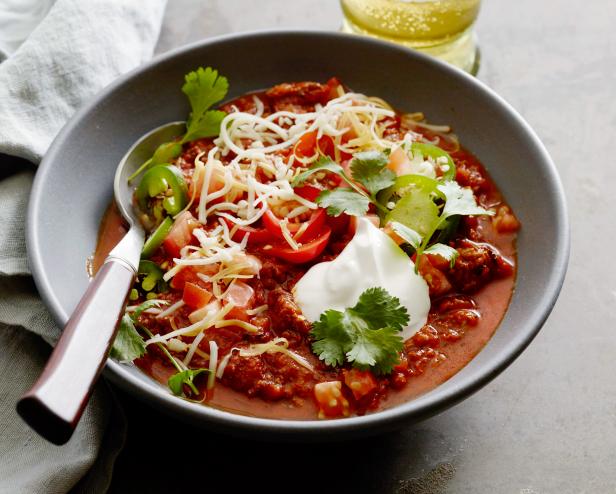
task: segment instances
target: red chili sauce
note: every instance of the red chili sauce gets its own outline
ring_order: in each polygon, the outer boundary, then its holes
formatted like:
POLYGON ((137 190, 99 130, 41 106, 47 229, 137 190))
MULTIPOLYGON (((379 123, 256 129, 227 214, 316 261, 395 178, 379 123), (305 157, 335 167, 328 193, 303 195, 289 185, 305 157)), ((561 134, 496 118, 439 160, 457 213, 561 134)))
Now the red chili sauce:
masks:
MULTIPOLYGON (((472 188, 479 205, 497 210, 494 217, 463 217, 451 244, 460 254, 454 266, 436 256, 423 256, 419 269, 430 288, 431 308, 427 324, 407 342, 399 364, 389 376, 375 376, 377 387, 357 399, 349 388, 343 386, 342 392, 349 402, 353 414, 365 414, 404 402, 436 387, 464 367, 483 347, 493 334, 505 313, 514 288, 516 255, 515 240, 519 224, 485 169, 473 155, 443 140, 437 144, 449 151, 456 164, 458 184, 472 188)), ((268 310, 256 316, 246 316, 246 320, 260 329, 258 333, 250 334, 233 327, 210 328, 200 347, 205 353, 209 351, 208 340, 216 340, 220 356, 226 355, 231 348, 269 341, 276 337, 286 337, 291 350, 307 359, 316 369, 313 373, 282 353, 267 353, 252 357, 231 356, 222 378, 212 391, 202 394, 205 404, 241 414, 278 419, 314 419, 318 415, 312 391, 317 382, 338 380, 344 383, 351 370, 326 367, 311 351, 310 324, 302 315, 291 294, 292 285, 314 264, 335 258, 352 237, 348 225, 348 218, 343 215, 324 252, 309 264, 293 264, 268 256, 266 250, 248 247, 249 252, 259 258, 263 265, 259 276, 246 281, 254 290, 253 308, 268 303, 268 310)), ((312 111, 316 103, 325 104, 331 97, 332 81, 328 84, 306 83, 282 84, 258 95, 265 105, 265 114, 281 110, 312 111)), ((123 222, 116 208, 109 208, 102 223, 94 263, 96 267, 124 232, 123 222)), ((142 370, 164 384, 176 371, 156 345, 150 345, 145 356, 134 361, 142 370)), ((212 147, 212 139, 202 139, 185 145, 183 153, 176 163, 183 171, 190 184, 196 154, 212 147)), ((168 322, 143 314, 140 321, 156 335, 172 331, 168 322)), ((245 95, 224 106, 222 110, 254 111, 255 106, 252 95, 245 95)), ((175 327, 189 326, 188 314, 192 311, 184 307, 175 313, 175 327)), ((404 135, 407 130, 397 116, 388 133, 404 135)), ((173 303, 182 298, 182 290, 172 289, 161 297, 173 303)), ((162 247, 151 259, 156 262, 171 261, 162 247)), ((207 361, 195 355, 190 367, 207 367, 207 361)), ((438 137, 429 130, 411 129, 433 140, 438 137)), ((204 380, 196 383, 205 390, 204 380)))

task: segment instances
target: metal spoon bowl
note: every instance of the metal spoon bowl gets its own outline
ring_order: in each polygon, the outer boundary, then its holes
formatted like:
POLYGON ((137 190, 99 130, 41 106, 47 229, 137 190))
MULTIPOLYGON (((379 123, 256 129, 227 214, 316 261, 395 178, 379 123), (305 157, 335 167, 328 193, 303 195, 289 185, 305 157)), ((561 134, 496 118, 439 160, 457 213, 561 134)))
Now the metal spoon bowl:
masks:
POLYGON ((56 444, 64 444, 69 440, 83 412, 115 338, 131 287, 137 274, 141 252, 145 238, 145 233, 132 206, 134 185, 128 183, 128 179, 153 153, 159 145, 169 141, 184 132, 184 122, 174 122, 154 129, 139 139, 121 160, 116 170, 114 181, 114 198, 119 210, 130 226, 128 232, 110 253, 94 278, 68 321, 56 346, 41 375, 31 389, 23 395, 17 405, 17 411, 24 420, 43 437, 56 444))

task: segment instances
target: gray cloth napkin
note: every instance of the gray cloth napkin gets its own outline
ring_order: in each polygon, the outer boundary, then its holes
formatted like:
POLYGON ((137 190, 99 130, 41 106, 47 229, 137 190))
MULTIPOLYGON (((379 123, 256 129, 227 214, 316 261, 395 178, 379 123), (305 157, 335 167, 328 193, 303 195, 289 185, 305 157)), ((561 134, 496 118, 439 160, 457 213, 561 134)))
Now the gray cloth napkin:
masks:
POLYGON ((38 376, 51 350, 39 336, 52 343, 60 334, 37 294, 29 274, 24 236, 26 207, 35 167, 29 163, 38 164, 58 131, 77 109, 90 100, 96 92, 120 74, 137 66, 151 57, 160 29, 166 0, 57 0, 47 15, 14 54, 0 64, 0 156, 0 202, 0 493, 48 493, 65 492, 72 488, 82 492, 104 492, 108 487, 114 460, 123 445, 126 423, 104 384, 99 384, 71 441, 63 447, 51 445, 28 428, 15 413, 15 402, 38 376))

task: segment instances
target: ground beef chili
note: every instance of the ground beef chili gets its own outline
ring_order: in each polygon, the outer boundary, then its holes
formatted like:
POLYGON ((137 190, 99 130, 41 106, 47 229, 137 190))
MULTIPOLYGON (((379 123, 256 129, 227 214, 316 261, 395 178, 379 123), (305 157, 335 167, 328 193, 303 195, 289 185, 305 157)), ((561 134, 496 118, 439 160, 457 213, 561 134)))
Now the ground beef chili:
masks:
MULTIPOLYGON (((363 376, 369 392, 357 395, 352 388, 343 386, 342 391, 353 414, 363 414, 400 403, 431 389, 457 372, 479 352, 495 331, 506 310, 513 290, 515 275, 515 235, 520 225, 478 159, 462 148, 449 149, 457 168, 456 181, 472 189, 479 204, 497 211, 493 217, 463 217, 450 244, 460 253, 453 266, 438 256, 424 255, 419 264, 419 270, 429 285, 431 304, 428 320, 423 328, 407 341, 399 363, 389 376, 363 376)), ((292 287, 313 264, 336 257, 352 237, 347 219, 343 216, 339 227, 334 228, 328 246, 317 258, 306 264, 292 264, 270 256, 265 248, 249 246, 248 251, 259 259, 262 265, 259 275, 245 282, 254 292, 254 306, 267 305, 267 310, 258 314, 237 316, 258 328, 258 332, 246 333, 231 327, 207 329, 208 339, 217 342, 220 355, 226 355, 232 349, 269 341, 276 337, 287 338, 289 348, 312 364, 314 371, 310 371, 285 354, 272 352, 243 358, 236 352, 230 357, 223 376, 212 392, 202 394, 206 404, 244 414, 274 418, 313 419, 317 415, 312 391, 318 382, 337 380, 348 383, 356 371, 349 368, 333 369, 326 366, 311 352, 310 323, 302 314, 292 295, 292 287)), ((276 111, 309 112, 335 96, 336 80, 327 84, 310 82, 281 84, 259 94, 265 115, 276 111)), ((94 270, 123 233, 121 218, 115 208, 109 208, 102 223, 94 270)), ((136 360, 135 364, 158 381, 165 383, 175 370, 156 345, 150 345, 145 356, 136 360)), ((183 171, 187 182, 191 181, 195 157, 213 148, 212 139, 202 139, 186 144, 176 163, 183 171)), ((143 313, 140 320, 153 334, 165 334, 172 330, 167 321, 143 313)), ((245 95, 224 105, 222 110, 256 112, 254 95, 245 95)), ((182 297, 181 284, 191 280, 174 279, 171 290, 162 296, 172 304, 182 297)), ((188 326, 191 309, 183 307, 174 314, 174 326, 188 326)), ((387 129, 387 135, 403 135, 407 130, 397 116, 387 129)), ((173 262, 163 249, 152 259, 158 263, 173 262)), ((192 364, 207 367, 207 361, 197 353, 192 364)), ((426 130, 425 135, 435 142, 439 137, 426 130)), ((195 380, 198 387, 203 390, 204 380, 195 380)), ((200 350, 208 352, 207 343, 201 343, 200 350)))

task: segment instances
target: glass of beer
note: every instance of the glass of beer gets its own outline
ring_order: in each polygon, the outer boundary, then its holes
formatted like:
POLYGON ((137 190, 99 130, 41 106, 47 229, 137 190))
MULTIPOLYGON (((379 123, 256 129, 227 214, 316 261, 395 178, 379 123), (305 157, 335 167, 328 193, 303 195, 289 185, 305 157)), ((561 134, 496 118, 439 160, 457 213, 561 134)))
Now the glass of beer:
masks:
POLYGON ((341 0, 341 5, 344 15, 342 30, 351 33, 366 35, 394 42, 439 58, 474 74, 478 71, 479 56, 473 26, 478 14, 481 0, 341 0))

